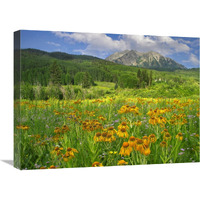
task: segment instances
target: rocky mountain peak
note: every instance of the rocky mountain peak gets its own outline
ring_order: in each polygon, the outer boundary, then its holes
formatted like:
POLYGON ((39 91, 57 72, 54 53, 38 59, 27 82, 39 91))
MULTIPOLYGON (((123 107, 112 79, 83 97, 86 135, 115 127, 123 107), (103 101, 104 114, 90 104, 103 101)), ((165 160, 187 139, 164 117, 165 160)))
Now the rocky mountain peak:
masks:
POLYGON ((106 58, 106 60, 107 60, 120 64, 131 66, 136 66, 145 68, 154 69, 161 71, 173 71, 179 69, 184 69, 186 68, 182 65, 169 58, 165 57, 162 55, 154 51, 144 52, 139 52, 135 50, 126 50, 124 51, 115 53, 106 58))

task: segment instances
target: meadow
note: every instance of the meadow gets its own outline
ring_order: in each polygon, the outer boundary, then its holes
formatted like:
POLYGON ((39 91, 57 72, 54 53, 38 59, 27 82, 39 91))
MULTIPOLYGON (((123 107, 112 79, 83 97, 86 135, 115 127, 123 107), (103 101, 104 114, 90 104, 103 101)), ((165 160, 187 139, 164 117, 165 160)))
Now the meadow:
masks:
POLYGON ((50 53, 34 49, 25 49, 20 51, 21 58, 15 61, 14 102, 14 166, 21 169, 46 169, 78 167, 87 167, 150 164, 194 162, 199 162, 199 68, 166 71, 166 67, 159 71, 133 66, 126 66, 90 56, 80 55, 74 55, 58 52, 50 53))
POLYGON ((20 117, 16 113, 15 118, 14 137, 15 147, 15 165, 22 169, 47 169, 77 167, 89 167, 127 165, 153 164, 172 163, 199 162, 199 98, 143 98, 131 96, 127 97, 122 92, 117 94, 109 94, 99 98, 67 100, 60 100, 53 98, 46 100, 25 100, 15 101, 15 112, 20 112, 20 117))

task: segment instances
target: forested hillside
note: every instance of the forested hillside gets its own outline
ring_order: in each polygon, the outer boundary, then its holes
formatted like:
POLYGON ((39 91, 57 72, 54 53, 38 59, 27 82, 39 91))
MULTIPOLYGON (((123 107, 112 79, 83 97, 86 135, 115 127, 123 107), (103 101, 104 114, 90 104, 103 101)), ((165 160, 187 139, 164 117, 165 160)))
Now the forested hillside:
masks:
MULTIPOLYGON (((28 90, 33 90, 38 86, 44 90, 43 92, 46 93, 46 87, 58 85, 66 88, 68 86, 82 90, 85 88, 98 88, 98 83, 105 82, 113 83, 113 88, 114 92, 124 89, 130 90, 132 94, 142 96, 152 96, 157 95, 166 97, 181 95, 185 96, 198 95, 199 73, 198 69, 190 69, 179 70, 172 72, 151 70, 134 66, 126 66, 90 56, 78 55, 71 55, 66 53, 56 52, 50 53, 34 49, 25 49, 21 51, 21 76, 22 90, 24 86, 28 90)), ((36 98, 33 93, 31 98, 36 98)), ((45 98, 49 98, 48 94, 45 98)))

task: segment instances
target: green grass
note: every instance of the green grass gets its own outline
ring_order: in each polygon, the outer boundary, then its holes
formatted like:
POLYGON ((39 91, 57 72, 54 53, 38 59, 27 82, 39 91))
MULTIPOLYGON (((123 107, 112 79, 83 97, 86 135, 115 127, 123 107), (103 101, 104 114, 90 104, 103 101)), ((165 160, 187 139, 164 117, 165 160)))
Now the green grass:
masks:
MULTIPOLYGON (((197 116, 199 107, 199 103, 198 99, 181 98, 178 103, 172 99, 161 99, 151 98, 147 99, 137 98, 130 98, 122 95, 122 93, 113 97, 101 98, 102 102, 95 102, 95 99, 87 99, 77 104, 75 100, 67 101, 61 101, 54 99, 47 101, 32 101, 22 100, 20 104, 21 109, 21 116, 15 114, 15 127, 14 131, 15 147, 15 166, 21 169, 36 169, 42 167, 48 168, 53 165, 59 168, 78 167, 90 167, 96 160, 104 166, 113 166, 117 165, 119 160, 124 160, 130 165, 141 164, 170 163, 199 162, 199 117, 197 116), (123 143, 128 141, 131 135, 141 139, 145 136, 148 136, 155 133, 156 138, 156 142, 149 145, 151 151, 149 155, 145 155, 133 149, 129 156, 119 155, 123 143), (94 137, 97 132, 108 132, 107 128, 113 126, 116 131, 119 131, 119 125, 126 120, 129 130, 127 127, 128 138, 122 138, 114 133, 115 140, 111 142, 95 142, 94 137), (166 123, 153 125, 148 121, 151 117, 147 114, 151 109, 160 109, 167 108, 171 111, 158 115, 166 118, 166 123), (86 120, 98 120, 104 129, 90 130, 83 130, 83 122, 86 120), (123 105, 135 105, 139 110, 139 116, 131 112, 119 114, 119 111, 123 105), (164 139, 164 134, 160 133, 167 128, 171 138, 167 143, 167 148, 163 148, 159 145, 164 139), (69 161, 64 161, 64 157, 69 147, 76 149, 79 153, 74 153, 74 157, 70 157, 69 161), (172 124, 170 121, 173 115, 186 114, 180 119, 178 124, 172 124), (70 130, 64 133, 54 133, 56 127, 62 128, 66 124, 70 130), (183 133, 183 141, 176 140, 176 136, 179 132, 183 133), (17 129, 17 125, 25 125, 30 128, 27 130, 17 129), (142 121, 141 126, 134 124, 138 121, 142 121), (184 119, 187 121, 183 124, 179 123, 184 119), (62 148, 58 151, 54 151, 56 147, 62 148), (101 116, 105 117, 103 122, 99 117, 101 116)), ((16 107, 20 103, 15 102, 16 107)))

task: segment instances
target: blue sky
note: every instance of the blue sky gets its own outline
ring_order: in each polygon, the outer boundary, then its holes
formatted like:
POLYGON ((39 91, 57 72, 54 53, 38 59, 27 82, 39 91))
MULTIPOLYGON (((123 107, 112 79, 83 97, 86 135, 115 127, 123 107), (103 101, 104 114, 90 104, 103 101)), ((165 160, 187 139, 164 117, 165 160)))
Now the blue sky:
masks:
POLYGON ((199 38, 179 37, 159 36, 137 35, 108 34, 84 33, 61 32, 41 31, 31 31, 21 30, 21 48, 33 48, 42 50, 50 52, 56 51, 65 52, 70 54, 89 55, 95 56, 103 59, 112 54, 116 52, 127 50, 136 50, 142 52, 155 51, 165 56, 173 59, 177 62, 184 65, 188 68, 199 67, 199 38))

